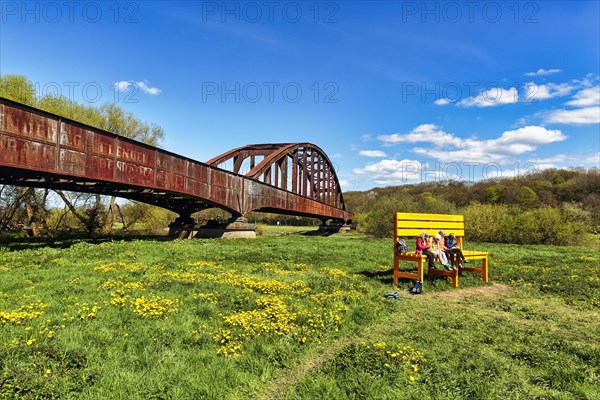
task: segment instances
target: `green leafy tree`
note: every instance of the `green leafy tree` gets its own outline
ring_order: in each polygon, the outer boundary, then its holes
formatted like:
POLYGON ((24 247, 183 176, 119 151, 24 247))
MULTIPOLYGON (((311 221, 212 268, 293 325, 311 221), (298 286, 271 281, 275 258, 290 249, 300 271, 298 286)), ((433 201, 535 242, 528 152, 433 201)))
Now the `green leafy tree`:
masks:
POLYGON ((498 202, 500 198, 500 194, 498 188, 495 186, 489 186, 489 187, 485 189, 486 201, 489 203, 494 204, 498 203, 498 202))
POLYGON ((532 209, 540 206, 540 202, 539 198, 534 190, 527 186, 522 186, 519 190, 515 198, 517 204, 525 209, 532 209))
POLYGON ((29 106, 36 106, 37 101, 36 99, 35 86, 29 79, 21 75, 2 75, 0 78, 0 96, 29 106))

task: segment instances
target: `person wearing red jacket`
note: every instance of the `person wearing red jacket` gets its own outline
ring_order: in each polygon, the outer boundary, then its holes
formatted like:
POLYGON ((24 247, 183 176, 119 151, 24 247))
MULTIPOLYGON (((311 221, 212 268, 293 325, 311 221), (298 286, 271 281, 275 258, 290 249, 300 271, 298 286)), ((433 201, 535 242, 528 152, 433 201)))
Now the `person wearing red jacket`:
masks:
POLYGON ((428 243, 429 236, 427 232, 422 232, 416 240, 416 254, 424 254, 427 256, 428 264, 428 268, 436 268, 434 261, 434 255, 429 249, 429 241, 428 243))

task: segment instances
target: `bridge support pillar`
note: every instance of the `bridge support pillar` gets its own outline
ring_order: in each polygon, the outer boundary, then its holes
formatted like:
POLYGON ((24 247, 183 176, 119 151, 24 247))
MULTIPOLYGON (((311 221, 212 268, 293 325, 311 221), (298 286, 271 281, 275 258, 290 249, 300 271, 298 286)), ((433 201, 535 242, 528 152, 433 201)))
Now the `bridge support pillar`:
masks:
POLYGON ((340 221, 332 221, 331 223, 327 224, 326 223, 322 221, 322 223, 319 227, 319 231, 330 234, 335 233, 340 233, 349 232, 351 228, 351 226, 340 221))
POLYGON ((191 223, 177 224, 177 220, 169 226, 169 236, 177 238, 185 238, 189 239, 196 238, 256 238, 256 223, 248 223, 246 219, 242 217, 234 217, 226 222, 221 222, 213 220, 204 221, 200 223, 191 223))
POLYGON ((169 236, 175 238, 188 238, 190 232, 186 229, 189 227, 195 225, 195 220, 191 217, 191 213, 179 212, 179 215, 174 222, 169 225, 169 236))

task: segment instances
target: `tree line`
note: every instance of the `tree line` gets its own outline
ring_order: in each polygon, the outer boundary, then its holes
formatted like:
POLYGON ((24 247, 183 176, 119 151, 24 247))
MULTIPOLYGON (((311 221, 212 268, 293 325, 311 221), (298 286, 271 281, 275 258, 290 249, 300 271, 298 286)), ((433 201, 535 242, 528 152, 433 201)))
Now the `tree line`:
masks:
POLYGON ((468 240, 513 243, 568 244, 581 243, 589 233, 600 233, 600 169, 573 168, 569 169, 548 169, 514 178, 503 178, 469 183, 457 181, 435 182, 372 189, 368 191, 344 193, 349 211, 353 212, 359 230, 378 237, 390 237, 393 229, 393 212, 456 213, 465 215, 466 235, 468 240))

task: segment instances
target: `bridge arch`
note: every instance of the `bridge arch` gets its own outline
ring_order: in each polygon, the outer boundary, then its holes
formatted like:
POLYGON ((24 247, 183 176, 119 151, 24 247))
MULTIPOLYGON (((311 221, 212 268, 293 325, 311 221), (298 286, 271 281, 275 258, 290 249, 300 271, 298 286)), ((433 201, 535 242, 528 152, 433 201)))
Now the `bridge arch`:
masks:
POLYGON ((279 144, 253 144, 234 149, 211 159, 207 163, 212 166, 217 167, 233 160, 231 172, 241 173, 245 163, 249 162, 249 171, 243 174, 247 177, 261 182, 338 208, 345 209, 345 204, 339 181, 332 162, 323 150, 316 145, 309 143, 283 143, 279 144))

